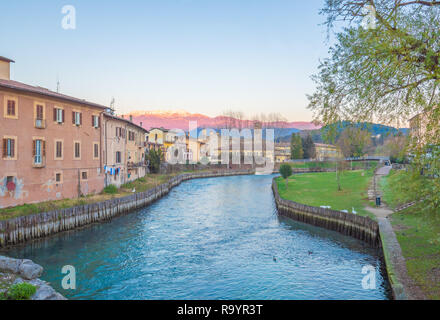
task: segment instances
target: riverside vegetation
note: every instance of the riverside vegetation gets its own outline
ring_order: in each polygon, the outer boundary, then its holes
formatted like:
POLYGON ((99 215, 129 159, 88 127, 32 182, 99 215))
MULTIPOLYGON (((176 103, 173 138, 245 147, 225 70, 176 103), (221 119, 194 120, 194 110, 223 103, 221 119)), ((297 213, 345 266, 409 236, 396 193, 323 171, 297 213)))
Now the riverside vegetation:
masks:
MULTIPOLYGON (((406 209, 391 216, 391 222, 398 241, 401 247, 406 263, 408 274, 419 286, 422 289, 429 299, 440 299, 440 210, 434 211, 429 211, 417 204, 414 206, 406 209)), ((394 209, 403 204, 408 203, 414 200, 404 189, 405 183, 401 182, 407 178, 405 171, 398 171, 392 170, 388 176, 383 178, 381 182, 381 188, 384 194, 384 200, 390 207, 394 209)))

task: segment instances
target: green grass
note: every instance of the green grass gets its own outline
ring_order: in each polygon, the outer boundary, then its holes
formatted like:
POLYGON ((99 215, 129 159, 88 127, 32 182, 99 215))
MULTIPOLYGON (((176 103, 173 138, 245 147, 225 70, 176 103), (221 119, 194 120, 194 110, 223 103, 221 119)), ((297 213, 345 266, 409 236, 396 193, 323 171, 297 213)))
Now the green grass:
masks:
POLYGON ((8 299, 13 300, 28 300, 35 294, 37 289, 36 286, 32 285, 28 283, 19 283, 21 284, 16 284, 11 286, 8 291, 8 299))
MULTIPOLYGON (((316 161, 312 162, 303 162, 287 163, 290 165, 295 169, 314 169, 318 168, 327 169, 334 168, 335 166, 335 162, 329 161, 316 161)), ((350 168, 351 166, 355 169, 369 169, 377 166, 377 162, 372 161, 366 162, 358 162, 352 161, 354 162, 347 162, 350 168)))
POLYGON ((440 210, 435 213, 425 213, 415 206, 400 213, 393 214, 391 221, 403 254, 405 259, 409 276, 414 279, 429 298, 439 300, 440 298, 440 210))
POLYGON ((342 191, 338 191, 338 187, 336 177, 336 173, 332 172, 328 173, 315 173, 294 175, 290 177, 288 189, 286 191, 285 182, 281 177, 277 179, 279 194, 283 198, 307 205, 319 207, 322 206, 330 206, 335 210, 347 210, 351 212, 353 207, 359 215, 368 216, 375 219, 374 215, 364 209, 368 202, 368 187, 373 174, 373 169, 366 171, 362 170, 352 171, 345 171, 341 177, 341 181, 342 191))
POLYGON ((381 179, 379 183, 380 184, 380 188, 383 194, 383 199, 386 204, 393 209, 400 205, 413 201, 408 196, 401 188, 404 182, 403 181, 405 178, 406 172, 401 170, 397 171, 393 169, 388 176, 381 179))

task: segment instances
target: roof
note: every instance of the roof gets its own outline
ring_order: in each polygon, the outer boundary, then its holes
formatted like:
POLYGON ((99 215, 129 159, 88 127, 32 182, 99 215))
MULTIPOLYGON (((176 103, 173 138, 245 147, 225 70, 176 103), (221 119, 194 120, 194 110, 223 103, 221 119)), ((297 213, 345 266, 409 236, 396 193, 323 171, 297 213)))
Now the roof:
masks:
POLYGON ((147 133, 149 132, 148 130, 134 123, 127 119, 122 118, 105 112, 104 115, 104 116, 117 120, 121 121, 138 128, 139 129, 140 129, 147 133))
POLYGON ((150 131, 155 130, 159 130, 164 132, 168 132, 169 130, 162 127, 163 128, 150 128, 150 131))
POLYGON ((77 98, 54 92, 42 87, 29 85, 19 82, 11 80, 4 80, 0 79, 0 88, 12 89, 28 93, 37 94, 52 98, 59 99, 67 102, 81 104, 89 106, 95 108, 103 109, 107 109, 108 107, 87 101, 86 100, 77 98))
POLYGON ((0 56, 0 61, 8 62, 10 63, 14 63, 16 62, 12 60, 2 56, 0 56))
POLYGON ((332 145, 327 144, 315 143, 315 146, 320 147, 334 148, 338 148, 338 146, 332 145))

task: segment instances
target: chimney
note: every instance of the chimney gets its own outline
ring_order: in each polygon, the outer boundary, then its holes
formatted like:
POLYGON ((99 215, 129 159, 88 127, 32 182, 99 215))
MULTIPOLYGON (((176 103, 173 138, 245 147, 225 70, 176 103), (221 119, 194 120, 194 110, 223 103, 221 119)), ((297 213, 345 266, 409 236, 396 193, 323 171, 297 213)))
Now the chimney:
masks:
POLYGON ((143 123, 141 121, 140 123, 140 127, 143 127, 143 123))
POLYGON ((14 63, 14 61, 4 57, 0 56, 0 80, 10 80, 10 63, 14 63))
POLYGON ((129 116, 130 122, 133 122, 133 116, 131 115, 129 116))

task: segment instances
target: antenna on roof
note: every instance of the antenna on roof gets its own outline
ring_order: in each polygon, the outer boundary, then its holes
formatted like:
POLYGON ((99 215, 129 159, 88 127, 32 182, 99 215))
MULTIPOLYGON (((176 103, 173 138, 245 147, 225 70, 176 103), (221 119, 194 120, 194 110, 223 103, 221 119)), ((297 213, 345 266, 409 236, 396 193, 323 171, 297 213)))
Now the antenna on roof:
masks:
POLYGON ((60 84, 59 77, 57 74, 57 85, 56 92, 59 93, 60 91, 60 84))
POLYGON ((111 114, 114 114, 115 113, 115 109, 114 107, 115 103, 115 99, 113 96, 110 103, 110 108, 111 114))

